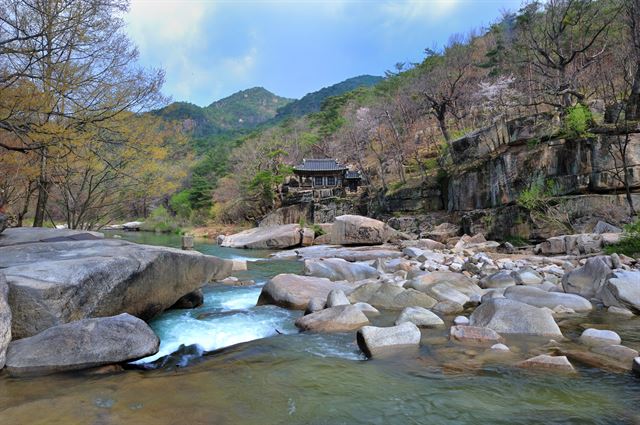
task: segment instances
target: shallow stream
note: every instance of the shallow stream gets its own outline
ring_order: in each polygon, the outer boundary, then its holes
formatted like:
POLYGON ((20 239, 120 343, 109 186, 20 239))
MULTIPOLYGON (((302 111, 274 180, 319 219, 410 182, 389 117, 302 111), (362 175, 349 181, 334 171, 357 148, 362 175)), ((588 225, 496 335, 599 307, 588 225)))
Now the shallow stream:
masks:
MULTIPOLYGON (((193 310, 168 311, 150 323, 162 340, 159 354, 142 361, 150 370, 134 370, 102 375, 83 372, 20 380, 0 373, 0 424, 334 424, 640 424, 640 379, 630 374, 614 374, 579 365, 576 375, 532 373, 487 360, 475 367, 466 363, 459 350, 442 343, 446 330, 426 331, 420 352, 385 360, 364 360, 357 347, 353 334, 320 335, 298 333, 292 323, 300 313, 269 306, 254 307, 261 287, 269 277, 284 272, 300 272, 302 268, 299 262, 268 260, 269 252, 225 249, 210 243, 196 243, 196 250, 226 258, 244 258, 249 260, 249 270, 236 276, 242 279, 254 279, 256 286, 236 287, 212 286, 205 288, 205 305, 193 310)), ((622 319, 619 323, 607 323, 608 327, 618 330, 626 344, 636 349, 640 348, 640 321, 622 319)), ((128 232, 124 237, 142 243, 171 246, 179 246, 179 237, 128 232)), ((581 323, 568 323, 562 330, 567 334, 576 333, 581 323)), ((606 319, 594 314, 577 322, 599 323, 606 319)), ((477 356, 473 349, 464 349, 465 358, 477 356)), ((394 318, 384 315, 377 322, 387 324, 394 318)))

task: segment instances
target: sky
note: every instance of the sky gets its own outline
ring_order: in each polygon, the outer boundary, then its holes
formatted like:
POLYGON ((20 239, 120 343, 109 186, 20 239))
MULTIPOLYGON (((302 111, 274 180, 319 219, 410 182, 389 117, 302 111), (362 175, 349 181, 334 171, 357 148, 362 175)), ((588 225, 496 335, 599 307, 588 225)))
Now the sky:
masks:
POLYGON ((241 90, 261 86, 280 96, 295 98, 354 76, 365 74, 384 75, 385 70, 391 70, 397 62, 419 62, 423 57, 424 49, 443 46, 451 35, 485 27, 500 17, 502 11, 519 9, 522 0, 296 0, 269 1, 265 0, 131 0, 130 10, 126 18, 128 34, 139 48, 141 66, 165 69, 166 77, 163 93, 175 101, 186 101, 202 106, 241 90))

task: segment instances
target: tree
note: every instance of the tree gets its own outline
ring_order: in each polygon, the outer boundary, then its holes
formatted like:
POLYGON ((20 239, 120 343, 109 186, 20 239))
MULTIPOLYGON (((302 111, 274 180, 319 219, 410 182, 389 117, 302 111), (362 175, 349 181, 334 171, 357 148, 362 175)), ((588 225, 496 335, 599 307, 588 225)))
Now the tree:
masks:
POLYGON ((631 49, 630 60, 632 65, 630 94, 626 102, 626 119, 631 121, 640 119, 640 0, 627 0, 624 4, 624 11, 626 24, 628 28, 628 33, 629 45, 631 49))
POLYGON ((539 99, 535 101, 557 107, 568 108, 574 104, 574 99, 582 102, 585 98, 580 80, 581 75, 602 57, 608 47, 605 41, 605 35, 618 14, 619 8, 614 2, 586 0, 550 0, 546 2, 535 0, 526 4, 518 17, 520 48, 526 52, 525 60, 529 62, 533 71, 532 79, 534 86, 539 87, 539 99))
POLYGON ((435 118, 444 138, 448 142, 451 138, 448 128, 447 121, 450 116, 461 119, 459 106, 462 96, 469 93, 465 90, 470 84, 472 63, 471 46, 458 39, 453 39, 442 53, 430 49, 426 49, 427 57, 419 67, 422 74, 418 82, 418 95, 422 100, 423 109, 435 118))
MULTIPOLYGON (((34 151, 39 157, 38 197, 35 211, 34 226, 42 226, 53 181, 49 171, 76 153, 77 141, 98 135, 96 143, 123 145, 132 142, 122 137, 119 124, 121 115, 146 109, 160 102, 159 89, 163 80, 162 71, 148 71, 134 66, 139 54, 125 35, 122 14, 129 8, 126 0, 1 0, 0 5, 0 41, 0 72, 3 76, 0 87, 0 130, 15 135, 15 143, 0 145, 3 149, 21 152, 34 151)), ((95 149, 96 154, 103 150, 95 149)))

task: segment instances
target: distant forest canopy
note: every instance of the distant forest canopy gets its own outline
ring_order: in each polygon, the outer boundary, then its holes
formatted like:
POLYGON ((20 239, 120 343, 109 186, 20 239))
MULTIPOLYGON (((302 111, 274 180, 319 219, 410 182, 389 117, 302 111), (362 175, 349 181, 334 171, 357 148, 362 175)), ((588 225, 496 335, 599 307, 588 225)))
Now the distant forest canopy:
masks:
POLYGON ((446 172, 448 142, 501 118, 508 119, 544 112, 559 114, 565 137, 583 137, 596 122, 622 127, 638 120, 640 101, 640 0, 573 0, 527 1, 519 11, 505 14, 487 28, 453 36, 439 49, 426 49, 423 62, 396 65, 385 77, 359 76, 295 100, 281 98, 260 87, 246 90, 202 108, 182 101, 167 105, 160 94, 163 72, 138 69, 137 52, 123 32, 121 13, 127 6, 126 1, 106 0, 90 1, 0 0, 0 45, 0 166, 1 204, 18 225, 31 216, 37 226, 47 221, 63 221, 71 227, 98 227, 112 220, 147 217, 152 206, 184 223, 255 221, 278 205, 278 188, 293 166, 305 157, 334 157, 361 170, 373 194, 383 194, 415 181, 446 172))

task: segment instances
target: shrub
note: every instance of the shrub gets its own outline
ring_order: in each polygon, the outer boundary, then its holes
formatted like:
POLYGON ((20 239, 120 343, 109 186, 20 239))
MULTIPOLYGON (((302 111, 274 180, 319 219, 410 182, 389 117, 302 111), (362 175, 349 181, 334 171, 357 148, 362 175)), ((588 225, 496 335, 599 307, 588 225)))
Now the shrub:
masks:
POLYGON ((321 236, 327 233, 325 231, 319 224, 314 224, 311 227, 313 230, 316 238, 317 237, 321 236))
POLYGON ((587 106, 580 104, 578 104, 568 109, 564 119, 564 130, 566 137, 574 138, 579 137, 584 137, 589 135, 588 130, 593 122, 593 118, 591 112, 587 106))
POLYGON ((154 209, 141 227, 144 231, 152 231, 160 233, 176 233, 180 234, 182 231, 175 220, 163 206, 159 206, 154 209))
POLYGON ((188 219, 192 212, 192 208, 190 200, 191 194, 190 190, 182 190, 171 197, 169 201, 169 205, 171 209, 175 212, 177 216, 181 218, 188 219))
POLYGON ((632 257, 640 257, 640 219, 637 219, 634 223, 630 223, 624 227, 624 233, 620 242, 606 247, 604 251, 608 254, 616 253, 623 254, 632 257))

